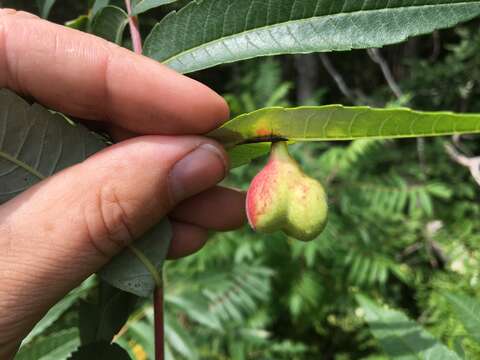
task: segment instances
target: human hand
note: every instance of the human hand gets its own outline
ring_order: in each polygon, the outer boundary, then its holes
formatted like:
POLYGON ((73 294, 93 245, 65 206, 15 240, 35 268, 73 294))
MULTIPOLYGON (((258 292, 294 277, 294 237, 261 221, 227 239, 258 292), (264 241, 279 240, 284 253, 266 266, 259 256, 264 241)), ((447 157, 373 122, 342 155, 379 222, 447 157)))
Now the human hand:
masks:
POLYGON ((217 127, 228 118, 228 109, 223 99, 206 87, 151 60, 90 35, 47 22, 27 13, 4 9, 0 13, 0 86, 30 97, 51 108, 87 120, 92 124, 107 130, 118 143, 84 161, 38 184, 0 207, 0 359, 12 358, 22 339, 51 306, 130 243, 168 214, 173 224, 173 238, 168 257, 175 258, 187 255, 201 248, 207 238, 207 230, 228 230, 241 226, 245 219, 243 207, 244 195, 236 191, 215 186, 228 172, 228 159, 222 148, 212 140, 199 136, 217 127))

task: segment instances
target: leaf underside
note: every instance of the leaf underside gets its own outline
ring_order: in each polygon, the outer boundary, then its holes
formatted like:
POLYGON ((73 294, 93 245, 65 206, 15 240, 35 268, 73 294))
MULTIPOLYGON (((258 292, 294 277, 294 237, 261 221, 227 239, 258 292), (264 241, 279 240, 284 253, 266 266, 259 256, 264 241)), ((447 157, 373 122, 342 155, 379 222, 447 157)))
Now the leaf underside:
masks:
POLYGON ((363 296, 357 296, 357 300, 362 307, 365 313, 365 318, 370 327, 372 334, 379 342, 386 354, 392 358, 397 359, 408 360, 412 359, 419 360, 423 359, 428 360, 461 360, 459 356, 437 340, 433 336, 414 321, 409 318, 399 311, 385 308, 377 305, 369 299, 363 296))
POLYGON ((142 238, 142 241, 138 241, 130 248, 114 258, 110 263, 99 272, 100 277, 116 287, 142 297, 149 297, 157 286, 161 285, 161 269, 169 248, 170 241, 172 234, 170 223, 165 219, 142 238))
POLYGON ((138 15, 149 10, 157 7, 175 2, 176 0, 137 0, 136 4, 134 6, 132 11, 133 15, 138 15))
POLYGON ((41 17, 46 19, 49 16, 51 9, 55 3, 57 1, 55 0, 36 0, 38 8, 39 8, 41 17))
POLYGON ((103 141, 81 125, 73 125, 67 122, 61 115, 53 114, 38 104, 30 105, 24 100, 10 91, 4 89, 0 91, 0 204, 4 203, 43 179, 72 165, 82 161, 94 153, 106 147, 103 141))
POLYGON ((106 6, 108 6, 110 1, 111 0, 95 0, 95 1, 92 7, 91 12, 92 16, 95 16, 98 12, 99 11, 106 6))
POLYGON ((199 2, 193 1, 177 12, 172 12, 156 25, 146 40, 144 46, 144 54, 163 63, 182 73, 187 73, 226 63, 262 56, 292 53, 303 53, 337 51, 378 47, 403 41, 410 37, 431 32, 435 30, 452 26, 460 22, 470 20, 480 14, 480 1, 473 0, 289 0, 206 0, 199 2))
POLYGON ((268 154, 270 151, 271 143, 267 142, 263 142, 261 143, 257 143, 241 145, 235 146, 229 149, 228 148, 228 153, 230 161, 230 167, 235 168, 250 163, 254 159, 261 156, 268 154))
MULTIPOLYGON (((7 89, 0 89, 0 205, 16 196, 45 178, 66 168, 81 162, 93 154, 107 147, 105 141, 81 125, 68 122, 63 116, 51 113, 39 104, 30 105, 23 99, 7 89)), ((149 296, 159 280, 159 274, 170 242, 171 232, 168 220, 163 220, 160 224, 134 243, 131 249, 126 249, 99 273, 105 281, 126 291, 143 296, 149 296), (120 262, 125 268, 117 267, 120 262)))
POLYGON ((100 9, 94 18, 92 25, 92 33, 107 40, 118 44, 122 43, 123 34, 126 27, 128 23, 128 15, 120 8, 113 6, 107 6, 100 9))

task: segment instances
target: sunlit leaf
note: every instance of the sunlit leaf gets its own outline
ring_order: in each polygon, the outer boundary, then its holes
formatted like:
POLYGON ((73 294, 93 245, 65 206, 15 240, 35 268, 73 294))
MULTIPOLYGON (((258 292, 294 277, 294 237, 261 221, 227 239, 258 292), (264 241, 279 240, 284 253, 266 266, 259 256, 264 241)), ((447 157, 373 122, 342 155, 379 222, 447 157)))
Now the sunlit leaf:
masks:
POLYGON ((243 164, 267 151, 266 145, 250 144, 246 147, 244 144, 278 140, 283 139, 291 141, 332 141, 362 139, 368 138, 383 139, 421 137, 471 133, 480 133, 480 114, 457 114, 446 112, 420 112, 407 109, 377 109, 366 107, 347 107, 340 105, 328 105, 330 106, 287 108, 267 108, 241 115, 208 134, 225 145, 233 155, 233 164, 243 164))
POLYGON ((468 0, 344 0, 267 0, 263 1, 249 0, 205 0, 192 1, 178 12, 173 12, 164 18, 153 30, 146 40, 144 50, 146 55, 166 64, 179 72, 186 73, 203 69, 220 64, 261 56, 291 53, 304 53, 347 50, 382 46, 400 42, 412 36, 427 33, 471 19, 480 14, 480 1, 468 0))

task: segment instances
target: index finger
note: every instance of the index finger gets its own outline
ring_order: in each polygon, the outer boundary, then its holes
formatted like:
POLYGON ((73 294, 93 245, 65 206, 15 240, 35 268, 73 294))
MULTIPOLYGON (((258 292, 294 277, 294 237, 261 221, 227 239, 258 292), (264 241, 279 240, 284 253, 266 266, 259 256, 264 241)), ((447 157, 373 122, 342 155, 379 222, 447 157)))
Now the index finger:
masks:
POLYGON ((133 132, 145 134, 202 134, 215 128, 228 118, 228 108, 224 100, 217 94, 197 81, 188 78, 154 61, 92 35, 51 23, 28 14, 5 9, 0 11, 0 87, 7 87, 22 94, 31 96, 41 103, 54 109, 81 118, 95 120, 106 120, 133 132))

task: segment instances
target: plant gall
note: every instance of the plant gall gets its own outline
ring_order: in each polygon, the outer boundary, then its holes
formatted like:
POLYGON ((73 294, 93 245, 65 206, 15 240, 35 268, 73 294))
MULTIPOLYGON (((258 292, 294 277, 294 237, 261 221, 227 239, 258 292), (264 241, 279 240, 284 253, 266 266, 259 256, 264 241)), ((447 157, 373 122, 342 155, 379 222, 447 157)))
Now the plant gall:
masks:
POLYGON ((280 230, 289 236, 304 241, 314 240, 324 229, 327 221, 328 207, 326 194, 321 184, 316 180, 304 174, 298 163, 290 156, 286 142, 277 142, 272 145, 270 158, 266 166, 253 180, 247 194, 246 209, 249 222, 254 230, 265 233, 270 233, 280 230))

